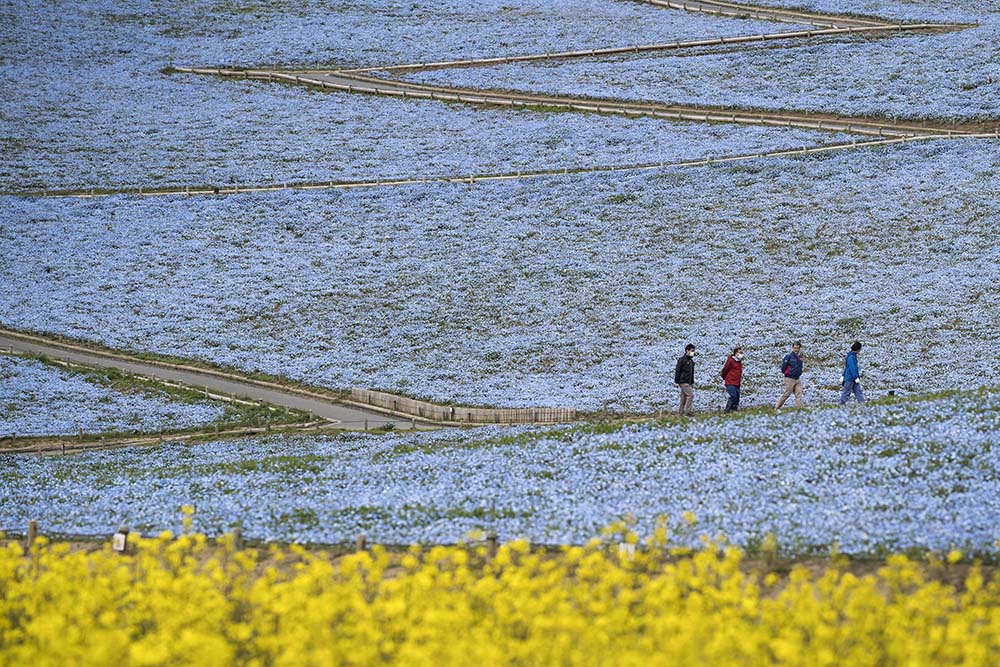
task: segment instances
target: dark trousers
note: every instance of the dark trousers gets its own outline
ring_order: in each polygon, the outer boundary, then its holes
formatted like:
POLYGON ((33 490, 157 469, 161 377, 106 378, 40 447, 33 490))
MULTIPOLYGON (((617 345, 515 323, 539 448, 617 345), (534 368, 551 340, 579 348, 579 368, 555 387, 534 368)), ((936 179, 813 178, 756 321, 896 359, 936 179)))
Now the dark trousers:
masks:
POLYGON ((728 393, 728 400, 726 405, 725 412, 735 411, 738 410, 740 397, 740 386, 732 385, 726 385, 726 389, 728 393))

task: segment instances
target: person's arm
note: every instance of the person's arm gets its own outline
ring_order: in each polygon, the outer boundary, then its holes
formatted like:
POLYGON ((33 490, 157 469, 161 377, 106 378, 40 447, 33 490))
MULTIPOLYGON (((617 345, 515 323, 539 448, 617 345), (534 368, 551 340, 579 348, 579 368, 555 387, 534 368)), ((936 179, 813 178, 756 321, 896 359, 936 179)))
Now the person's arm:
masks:
POLYGON ((731 370, 733 363, 732 357, 727 357, 727 359, 723 366, 720 374, 724 381, 727 376, 728 372, 731 370))
POLYGON ((675 372, 675 376, 674 381, 675 385, 680 385, 680 379, 681 369, 683 361, 683 357, 677 361, 675 372))
POLYGON ((790 375, 791 369, 790 355, 786 355, 783 359, 781 369, 783 375, 787 377, 790 375))

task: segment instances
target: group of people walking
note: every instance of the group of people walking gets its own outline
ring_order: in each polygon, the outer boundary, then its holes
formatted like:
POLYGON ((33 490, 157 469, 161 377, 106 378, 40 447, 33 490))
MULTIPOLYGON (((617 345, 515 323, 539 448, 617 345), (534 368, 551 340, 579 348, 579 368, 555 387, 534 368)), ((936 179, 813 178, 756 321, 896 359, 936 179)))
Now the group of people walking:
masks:
MULTIPOLYGON (((800 342, 795 342, 788 354, 783 357, 780 368, 783 379, 783 391, 773 407, 780 410, 788 398, 794 395, 796 408, 802 406, 803 387, 801 379, 804 368, 800 342)), ((685 348, 684 355, 679 358, 676 365, 674 382, 680 391, 679 415, 690 414, 693 406, 695 361, 696 345, 688 343, 685 348)), ((741 347, 736 347, 727 358, 721 370, 720 374, 727 393, 726 412, 739 410, 744 355, 741 347)), ((845 404, 853 394, 858 403, 865 402, 861 387, 861 377, 858 357, 862 347, 859 341, 855 340, 845 358, 840 405, 845 404)))

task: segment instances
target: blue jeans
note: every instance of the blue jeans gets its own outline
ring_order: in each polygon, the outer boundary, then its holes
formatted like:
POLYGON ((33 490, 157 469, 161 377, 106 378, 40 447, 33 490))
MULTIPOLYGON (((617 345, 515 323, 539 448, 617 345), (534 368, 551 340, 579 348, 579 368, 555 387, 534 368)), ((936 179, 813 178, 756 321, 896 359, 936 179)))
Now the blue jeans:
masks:
POLYGON ((840 402, 841 405, 845 404, 853 393, 858 403, 864 403, 864 398, 860 383, 855 380, 851 380, 853 381, 845 382, 841 393, 840 402))
POLYGON ((725 412, 735 411, 738 410, 740 395, 740 387, 733 385, 726 385, 726 389, 729 397, 726 405, 725 412))

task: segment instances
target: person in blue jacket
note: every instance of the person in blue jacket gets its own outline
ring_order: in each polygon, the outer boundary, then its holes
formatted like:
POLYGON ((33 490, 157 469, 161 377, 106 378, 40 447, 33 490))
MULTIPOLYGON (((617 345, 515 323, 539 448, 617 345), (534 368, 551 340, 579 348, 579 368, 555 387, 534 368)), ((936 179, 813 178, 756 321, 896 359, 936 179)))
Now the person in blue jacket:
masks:
POLYGON ((861 376, 859 367, 858 356, 862 347, 861 342, 855 341, 851 347, 851 351, 846 355, 843 377, 843 388, 841 393, 840 402, 841 405, 846 404, 852 392, 859 404, 864 402, 864 398, 861 387, 861 376))

